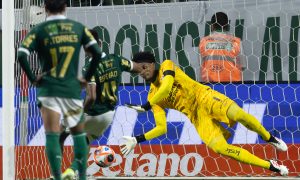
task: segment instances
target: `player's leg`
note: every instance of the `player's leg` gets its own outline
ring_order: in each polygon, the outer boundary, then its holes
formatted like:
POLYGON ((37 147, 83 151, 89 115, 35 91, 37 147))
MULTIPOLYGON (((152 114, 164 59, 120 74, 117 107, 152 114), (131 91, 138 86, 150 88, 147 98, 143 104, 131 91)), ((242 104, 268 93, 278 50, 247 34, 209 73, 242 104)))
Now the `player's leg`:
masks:
POLYGON ((257 166, 277 172, 279 172, 283 175, 286 175, 288 172, 285 166, 280 165, 275 167, 268 161, 262 159, 252 154, 246 150, 242 148, 228 144, 224 136, 228 136, 228 132, 225 128, 221 126, 217 120, 215 120, 208 116, 203 113, 202 114, 202 115, 199 120, 197 125, 196 126, 197 131, 199 134, 203 142, 210 148, 217 153, 227 156, 244 163, 257 166))
MULTIPOLYGON (((59 103, 61 106, 64 116, 62 124, 63 125, 70 128, 71 134, 73 138, 74 145, 73 150, 74 148, 74 159, 72 163, 71 167, 74 166, 78 167, 79 179, 81 179, 85 180, 86 178, 87 159, 88 151, 88 147, 86 139, 86 134, 84 131, 83 110, 82 106, 83 106, 82 100, 62 98, 64 99, 58 99, 59 103)), ((62 175, 63 179, 68 179, 73 178, 75 174, 73 170, 69 168, 62 175), (72 173, 67 173, 70 172, 72 173)))
POLYGON ((41 104, 41 109, 40 109, 44 125, 46 137, 46 152, 51 169, 51 173, 54 177, 56 179, 61 179, 61 161, 62 157, 60 148, 59 147, 59 143, 60 121, 60 115, 58 107, 56 107, 53 101, 50 100, 53 98, 39 98, 39 100, 41 104))
MULTIPOLYGON (((91 116, 86 114, 84 114, 84 131, 86 132, 87 136, 87 144, 91 143, 94 140, 101 136, 109 126, 111 123, 113 119, 114 115, 114 111, 109 111, 105 113, 100 115, 95 116, 91 116)), ((71 177, 78 169, 78 163, 72 163, 72 164, 69 169, 66 170, 63 174, 64 177, 66 174, 70 174, 71 177)))
POLYGON ((257 133, 266 141, 272 145, 279 150, 283 151, 287 151, 287 146, 282 140, 271 135, 255 117, 250 114, 247 113, 235 103, 232 103, 229 107, 227 113, 227 117, 232 120, 235 121, 239 122, 249 129, 257 133))
POLYGON ((205 114, 203 114, 201 118, 197 127, 196 128, 202 140, 206 145, 217 153, 227 156, 231 157, 241 162, 258 166, 269 169, 268 168, 270 167, 270 163, 259 158, 253 155, 247 151, 241 148, 235 146, 229 145, 224 137, 224 135, 228 135, 228 131, 223 127, 222 127, 218 121, 213 119, 209 116, 205 116, 205 114))
POLYGON ((85 180, 86 178, 87 159, 88 153, 88 145, 86 139, 86 134, 84 131, 84 123, 82 122, 81 121, 78 125, 70 129, 73 138, 74 146, 74 160, 72 163, 71 168, 73 171, 78 170, 79 175, 79 179, 85 180))
POLYGON ((89 142, 91 142, 96 139, 100 137, 102 135, 112 122, 114 117, 115 111, 109 111, 100 115, 94 116, 86 115, 85 118, 85 131, 87 134, 87 135, 89 142))
POLYGON ((64 147, 64 143, 67 138, 70 134, 69 130, 66 130, 66 128, 62 126, 61 127, 61 131, 59 139, 61 151, 61 152, 63 156, 64 147))
MULTIPOLYGON (((238 107, 233 101, 224 95, 213 90, 205 99, 201 101, 203 105, 198 109, 196 118, 201 118, 196 121, 194 120, 192 121, 197 122, 196 127, 197 131, 204 143, 208 145, 212 149, 216 152, 233 158, 241 162, 269 169, 276 172, 280 171, 281 175, 285 175, 289 172, 286 167, 282 165, 275 168, 274 163, 272 164, 268 161, 263 160, 247 151, 237 146, 229 145, 226 141, 225 136, 227 139, 229 133, 225 128, 220 125, 220 121, 230 125, 234 124, 238 120, 232 121, 233 116, 228 116, 228 111, 235 111, 240 112, 238 108, 234 109, 230 109, 230 107, 238 107)), ((247 124, 245 125, 254 129, 259 129, 264 132, 260 134, 265 137, 263 138, 268 138, 269 133, 265 130, 259 122, 255 118, 255 122, 249 125, 247 124)), ((239 117, 240 119, 244 119, 246 117, 239 117)), ((242 114, 245 116, 249 117, 248 115, 242 114)))
POLYGON ((288 173, 288 169, 283 165, 279 165, 274 161, 267 161, 260 158, 256 156, 244 149, 233 145, 228 144, 224 137, 222 135, 218 137, 217 137, 211 141, 208 145, 209 147, 217 153, 230 157, 240 162, 242 162, 248 164, 253 165, 267 169, 271 170, 272 171, 280 173, 282 175, 286 176, 288 173))

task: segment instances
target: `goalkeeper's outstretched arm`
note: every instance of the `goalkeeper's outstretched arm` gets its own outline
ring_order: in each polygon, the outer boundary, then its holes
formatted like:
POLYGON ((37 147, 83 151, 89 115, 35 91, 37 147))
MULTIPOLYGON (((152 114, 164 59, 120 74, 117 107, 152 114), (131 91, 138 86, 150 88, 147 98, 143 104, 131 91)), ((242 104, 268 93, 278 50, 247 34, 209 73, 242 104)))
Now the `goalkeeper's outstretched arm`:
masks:
MULTIPOLYGON (((133 150, 137 143, 140 143, 147 140, 151 140, 152 139, 160 136, 166 133, 167 131, 167 124, 166 115, 163 109, 162 111, 156 112, 156 114, 154 110, 154 116, 156 124, 156 126, 151 130, 144 134, 139 135, 134 137, 127 136, 123 136, 123 137, 125 140, 125 142, 121 144, 120 145, 121 149, 121 153, 126 156, 133 150)), ((157 105, 155 108, 156 109, 157 105)))
POLYGON ((173 73, 172 74, 168 74, 169 71, 167 71, 167 73, 164 72, 165 77, 164 77, 158 90, 153 96, 152 98, 147 101, 148 102, 142 105, 143 106, 129 105, 129 107, 135 109, 139 112, 142 112, 150 110, 152 106, 156 104, 163 99, 167 97, 171 90, 174 82, 174 75, 175 75, 174 71, 172 71, 173 73))
POLYGON ((167 97, 171 90, 174 82, 174 71, 167 73, 170 71, 165 71, 164 74, 165 76, 158 90, 155 94, 149 101, 149 102, 151 106, 157 103, 163 99, 167 97))
MULTIPOLYGON (((163 76, 163 80, 162 80, 157 92, 153 95, 151 99, 149 99, 149 104, 152 106, 168 96, 171 91, 173 84, 175 80, 175 67, 173 62, 169 60, 165 60, 161 68, 163 76)), ((161 78, 160 77, 156 77, 156 79, 156 81, 160 80, 158 79, 157 78, 161 78)))
POLYGON ((136 136, 137 143, 143 142, 144 141, 153 139, 167 133, 167 123, 166 116, 164 112, 159 112, 161 113, 154 114, 154 117, 156 125, 155 127, 146 133, 141 135, 136 136))

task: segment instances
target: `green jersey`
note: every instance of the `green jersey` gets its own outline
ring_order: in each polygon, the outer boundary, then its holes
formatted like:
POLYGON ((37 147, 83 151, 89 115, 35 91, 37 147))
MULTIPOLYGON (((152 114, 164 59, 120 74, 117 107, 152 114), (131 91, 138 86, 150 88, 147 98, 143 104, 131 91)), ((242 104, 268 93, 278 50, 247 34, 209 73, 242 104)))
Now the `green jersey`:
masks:
MULTIPOLYGON (((122 72, 125 71, 129 72, 132 68, 132 62, 122 57, 112 54, 106 55, 103 53, 101 60, 99 63, 95 73, 90 83, 96 83, 96 101, 86 113, 93 116, 102 114, 115 108, 118 98, 118 89, 121 79, 122 72)), ((85 65, 82 70, 83 74, 86 73, 86 69, 91 65, 89 60, 85 65)))
POLYGON ((95 40, 92 35, 86 27, 80 23, 69 19, 62 15, 48 17, 46 21, 36 26, 27 34, 18 51, 20 53, 25 53, 28 55, 35 50, 38 54, 40 63, 44 75, 38 89, 38 96, 71 98, 80 99, 81 90, 80 83, 78 79, 79 53, 80 55, 81 45, 83 45, 87 48, 99 48, 95 40))

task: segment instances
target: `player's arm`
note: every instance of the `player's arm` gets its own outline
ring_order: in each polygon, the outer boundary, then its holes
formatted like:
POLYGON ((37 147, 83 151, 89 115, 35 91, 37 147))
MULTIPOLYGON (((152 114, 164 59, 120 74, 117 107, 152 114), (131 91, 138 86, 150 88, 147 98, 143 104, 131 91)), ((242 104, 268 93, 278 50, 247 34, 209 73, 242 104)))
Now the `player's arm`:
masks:
POLYGON ((146 110, 148 110, 152 108, 150 107, 156 104, 163 99, 167 97, 171 90, 174 82, 175 74, 175 67, 173 62, 169 60, 166 60, 166 62, 164 62, 163 74, 164 78, 162 79, 161 84, 158 90, 155 94, 146 104, 142 105, 142 109, 143 108, 146 110))
POLYGON ((21 48, 18 49, 18 53, 17 58, 19 62, 21 67, 24 71, 31 83, 35 83, 36 79, 36 77, 33 73, 28 62, 28 57, 30 54, 28 50, 21 47, 21 48))
POLYGON ((130 72, 135 73, 140 72, 138 71, 140 67, 138 64, 139 63, 136 63, 132 61, 131 60, 132 66, 130 72))
POLYGON ((120 145, 122 154, 126 156, 133 150, 137 143, 140 143, 160 136, 166 133, 167 131, 167 125, 166 114, 164 110, 159 106, 158 105, 154 105, 152 109, 154 114, 154 117, 156 125, 153 129, 144 134, 139 135, 134 137, 127 136, 123 136, 124 140, 125 138, 125 143, 124 143, 120 145))
POLYGON ((138 71, 140 67, 138 64, 139 63, 132 62, 134 61, 128 60, 128 59, 121 56, 118 56, 116 55, 117 58, 119 58, 120 64, 122 66, 120 66, 123 72, 124 71, 134 73, 138 72, 138 71))
POLYGON ((174 82, 174 75, 172 74, 168 74, 167 75, 168 71, 163 79, 160 87, 154 96, 144 104, 142 105, 126 104, 127 107, 137 110, 139 112, 143 112, 147 111, 151 109, 153 105, 157 104, 158 102, 167 97, 171 90, 174 82))
MULTIPOLYGON (((154 113, 154 117, 156 125, 155 127, 146 133, 135 137, 137 139, 137 143, 143 142, 144 141, 153 139, 167 133, 167 122, 166 115, 164 111, 159 111, 161 112, 154 113)), ((153 108, 154 110, 154 105, 153 108)))
POLYGON ((204 38, 203 37, 200 41, 198 48, 199 50, 199 56, 200 68, 202 66, 203 62, 204 62, 202 58, 202 54, 205 48, 205 44, 204 46, 205 42, 204 38))
POLYGON ((163 72, 164 76, 160 87, 154 96, 148 101, 151 106, 158 103, 158 102, 167 97, 171 90, 173 85, 174 81, 175 72, 171 70, 168 70, 163 72))
POLYGON ((98 45, 92 45, 87 48, 92 55, 92 59, 91 64, 87 70, 87 72, 84 78, 88 81, 90 81, 91 78, 96 70, 96 68, 99 62, 100 59, 101 61, 101 53, 99 48, 98 45))
POLYGON ((92 82, 89 82, 86 88, 86 96, 84 102, 84 111, 87 111, 94 103, 96 99, 96 83, 92 82))
POLYGON ((158 90, 152 98, 148 100, 145 104, 141 105, 139 105, 127 104, 127 106, 136 110, 139 112, 142 112, 150 110, 152 106, 156 104, 162 100, 163 99, 167 97, 171 90, 175 79, 175 67, 174 63, 170 60, 166 60, 163 65, 163 79, 161 80, 161 84, 158 90))
POLYGON ((86 49, 90 52, 92 56, 92 61, 91 59, 90 65, 87 70, 84 77, 89 82, 93 75, 96 70, 99 60, 101 60, 101 52, 96 40, 95 40, 93 36, 87 28, 84 28, 84 30, 82 40, 82 44, 84 44, 85 49, 86 49))
MULTIPOLYGON (((95 76, 92 76, 91 80, 88 83, 86 87, 86 94, 84 102, 84 111, 87 111, 94 103, 96 99, 96 85, 95 76)), ((90 65, 91 58, 90 60, 89 58, 86 62, 86 63, 82 69, 82 75, 85 76, 87 70, 90 65)))
POLYGON ((31 83, 37 83, 37 78, 33 73, 28 62, 28 57, 30 54, 30 52, 34 50, 36 46, 36 36, 34 28, 30 33, 26 36, 21 45, 18 49, 17 56, 17 58, 19 62, 21 67, 24 71, 31 83))

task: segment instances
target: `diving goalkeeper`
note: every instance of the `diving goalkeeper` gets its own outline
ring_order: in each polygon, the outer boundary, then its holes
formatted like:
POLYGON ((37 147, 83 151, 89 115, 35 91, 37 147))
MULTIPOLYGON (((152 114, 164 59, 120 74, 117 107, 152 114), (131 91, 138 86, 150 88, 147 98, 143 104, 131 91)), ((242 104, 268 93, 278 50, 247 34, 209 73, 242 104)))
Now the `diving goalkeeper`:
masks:
POLYGON ((136 105, 128 104, 129 107, 141 112, 147 111, 152 109, 156 123, 156 127, 144 134, 133 137, 128 136, 124 136, 125 142, 120 145, 122 154, 127 156, 136 145, 138 143, 155 138, 164 134, 167 132, 167 124, 166 115, 164 109, 168 108, 177 110, 185 114, 190 120, 195 127, 203 142, 210 148, 217 153, 227 156, 244 163, 261 167, 279 173, 284 176, 288 174, 288 170, 286 166, 277 164, 276 160, 264 160, 252 154, 245 149, 226 143, 231 134, 219 123, 223 122, 229 126, 233 125, 237 122, 239 122, 249 129, 259 134, 264 140, 272 145, 280 151, 287 151, 287 145, 280 139, 271 135, 260 123, 255 117, 247 113, 232 100, 226 96, 210 88, 210 87, 197 82, 188 77, 183 71, 170 60, 166 60, 160 65, 155 64, 155 59, 153 54, 148 52, 141 52, 135 54, 132 61, 136 62, 139 67, 138 74, 146 80, 151 82, 148 97, 148 101, 143 105, 136 105))

